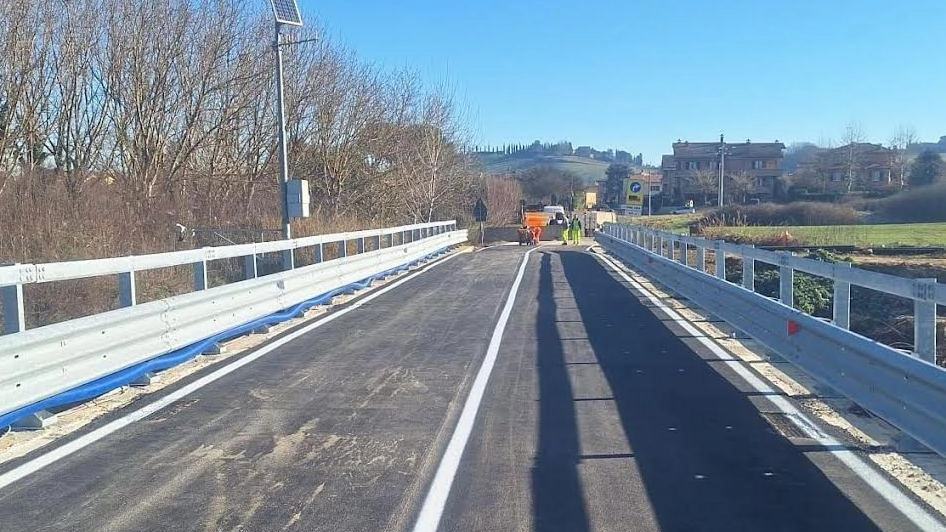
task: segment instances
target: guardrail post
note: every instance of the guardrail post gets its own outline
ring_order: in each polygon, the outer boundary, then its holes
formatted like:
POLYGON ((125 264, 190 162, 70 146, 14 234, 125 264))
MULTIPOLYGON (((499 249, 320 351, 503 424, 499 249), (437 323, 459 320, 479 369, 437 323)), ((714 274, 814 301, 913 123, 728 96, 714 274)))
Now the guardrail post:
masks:
POLYGON ((914 350, 918 357, 928 362, 935 364, 936 360, 936 305, 935 296, 937 280, 933 278, 914 279, 914 350))
POLYGON ((656 254, 660 256, 664 256, 664 239, 662 234, 661 233, 658 237, 657 252, 656 254))
MULTIPOLYGON (((743 286, 749 290, 754 291, 754 282, 755 260, 742 254, 743 270, 743 286)), ((744 247, 752 248, 752 245, 748 245, 744 247)))
POLYGON ((282 250, 283 271, 289 271, 294 269, 294 250, 292 249, 282 250))
POLYGON ((356 242, 356 252, 357 254, 361 254, 365 253, 366 246, 366 242, 364 237, 360 237, 356 242))
POLYGON ((4 320, 4 334, 10 334, 26 330, 24 301, 22 284, 0 287, 0 294, 2 294, 2 304, 4 320))
POLYGON ((256 255, 255 253, 244 257, 244 264, 245 280, 254 279, 258 277, 258 273, 256 255))
POLYGON ((720 279, 725 280, 726 276, 726 265, 725 267, 726 256, 725 252, 722 248, 723 244, 719 241, 714 241, 715 276, 720 279))
POLYGON ((342 258, 347 257, 348 250, 347 247, 347 240, 342 240, 338 242, 338 258, 342 258))
POLYGON ((382 242, 383 236, 379 233, 376 238, 376 250, 378 250, 382 249, 382 242))
POLYGON ((394 233, 392 232, 387 234, 387 247, 394 247, 394 241, 395 243, 394 237, 394 233))
POLYGON ((688 245, 685 241, 681 240, 679 241, 680 247, 680 263, 688 267, 688 245))
POLYGON ((779 259, 779 272, 780 288, 779 295, 781 303, 789 307, 794 307, 793 287, 794 271, 790 264, 793 254, 790 252, 781 252, 779 259))
POLYGON ((695 267, 699 269, 699 271, 705 273, 706 269, 706 265, 705 248, 697 243, 696 250, 696 263, 695 267))
POLYGON ((121 307, 128 307, 136 305, 136 296, 135 275, 134 271, 119 274, 119 303, 121 307))
POLYGON ((200 291, 208 288, 207 261, 201 261, 193 264, 194 276, 194 291, 200 291))
POLYGON ((314 247, 313 254, 313 260, 316 264, 324 262, 324 244, 320 242, 314 247))
POLYGON ((850 329, 850 310, 851 286, 850 282, 839 281, 839 269, 851 270, 852 264, 848 262, 840 262, 833 265, 834 273, 833 314, 833 322, 835 326, 845 329, 850 329))

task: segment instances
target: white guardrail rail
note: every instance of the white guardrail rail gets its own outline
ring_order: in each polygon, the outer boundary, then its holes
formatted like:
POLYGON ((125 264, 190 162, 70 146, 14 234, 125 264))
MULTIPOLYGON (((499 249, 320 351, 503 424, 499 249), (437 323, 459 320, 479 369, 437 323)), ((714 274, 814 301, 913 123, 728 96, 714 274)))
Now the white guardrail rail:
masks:
POLYGON ((150 255, 45 264, 19 264, 0 267, 0 290, 3 296, 6 335, 0 337, 0 418, 49 398, 139 364, 357 282, 400 268, 435 254, 441 253, 467 240, 467 230, 458 230, 456 221, 449 221, 253 244, 207 248, 150 255), (24 316, 23 284, 118 275, 122 308, 99 314, 26 330, 24 316), (193 264, 195 292, 141 304, 135 304, 135 271, 193 264), (207 289, 207 268, 210 261, 245 256, 246 280, 207 289), (258 277, 256 266, 259 254, 283 252, 283 271, 258 277), (292 253, 304 248, 310 248, 315 264, 293 269, 292 253), (338 258, 322 262, 324 246, 337 243, 338 258), (352 246, 358 253, 349 255, 352 246))
POLYGON ((830 386, 941 455, 946 456, 946 370, 935 365, 937 305, 946 305, 946 287, 932 279, 910 279, 852 268, 850 263, 833 263, 798 257, 786 252, 774 252, 747 246, 670 233, 637 226, 608 224, 595 237, 605 250, 744 332, 818 380, 830 386), (914 302, 915 345, 912 353, 906 353, 849 331, 851 285, 910 299, 914 302), (793 281, 795 270, 832 280, 834 293, 833 320, 829 321, 807 315, 793 307, 793 281), (779 267, 780 297, 776 300, 754 292, 755 266, 756 261, 779 267), (741 286, 725 280, 725 260, 727 256, 739 258, 743 264, 741 286), (715 274, 706 273, 707 252, 714 254, 715 274))

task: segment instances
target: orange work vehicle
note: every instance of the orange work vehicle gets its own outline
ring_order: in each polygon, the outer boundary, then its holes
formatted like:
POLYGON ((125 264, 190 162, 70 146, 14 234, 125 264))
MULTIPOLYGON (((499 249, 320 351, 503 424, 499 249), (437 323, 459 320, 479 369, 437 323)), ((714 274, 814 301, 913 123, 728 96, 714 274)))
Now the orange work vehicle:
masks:
POLYGON ((548 217, 545 213, 539 212, 525 212, 523 218, 523 227, 519 229, 519 241, 520 245, 525 244, 537 245, 540 241, 543 228, 548 224, 548 217))

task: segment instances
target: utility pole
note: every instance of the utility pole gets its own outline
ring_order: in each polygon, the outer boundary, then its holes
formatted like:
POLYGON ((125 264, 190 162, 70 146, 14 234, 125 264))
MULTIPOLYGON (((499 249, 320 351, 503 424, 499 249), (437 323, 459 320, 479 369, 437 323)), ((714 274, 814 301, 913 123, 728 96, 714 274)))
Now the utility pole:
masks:
POLYGON ((725 164, 725 158, 727 150, 724 140, 724 135, 720 133, 720 146, 717 151, 720 157, 719 178, 718 205, 721 209, 723 207, 724 199, 724 186, 725 164))
POLYGON ((647 183, 648 189, 647 188, 648 208, 648 216, 652 216, 652 199, 653 191, 651 181, 648 175, 647 183))
POLYGON ((289 216, 287 188, 289 179, 288 160, 286 141, 285 118, 284 87, 283 56, 281 45, 281 23, 277 21, 275 25, 275 33, 274 48, 276 53, 277 73, 277 94, 278 104, 277 108, 278 122, 278 143, 281 197, 282 197, 282 233, 283 239, 287 240, 291 238, 291 221, 289 216))

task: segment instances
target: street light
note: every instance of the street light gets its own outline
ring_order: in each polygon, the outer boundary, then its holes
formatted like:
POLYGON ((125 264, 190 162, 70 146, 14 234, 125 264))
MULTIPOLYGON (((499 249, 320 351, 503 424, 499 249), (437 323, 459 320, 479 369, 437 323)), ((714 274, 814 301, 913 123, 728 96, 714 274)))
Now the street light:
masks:
POLYGON ((724 191, 725 155, 731 155, 731 151, 726 145, 724 141, 724 135, 720 133, 720 145, 717 149, 717 153, 720 157, 719 176, 718 206, 723 208, 724 196, 724 191))
POLYGON ((282 213, 283 239, 291 239, 291 230, 288 200, 288 187, 289 177, 285 125, 284 82, 284 77, 282 61, 282 53, 281 30, 283 26, 303 27, 302 20, 296 0, 270 0, 273 8, 275 27, 274 49, 276 53, 277 89, 277 107, 279 134, 279 145, 280 187, 282 199, 282 213))

